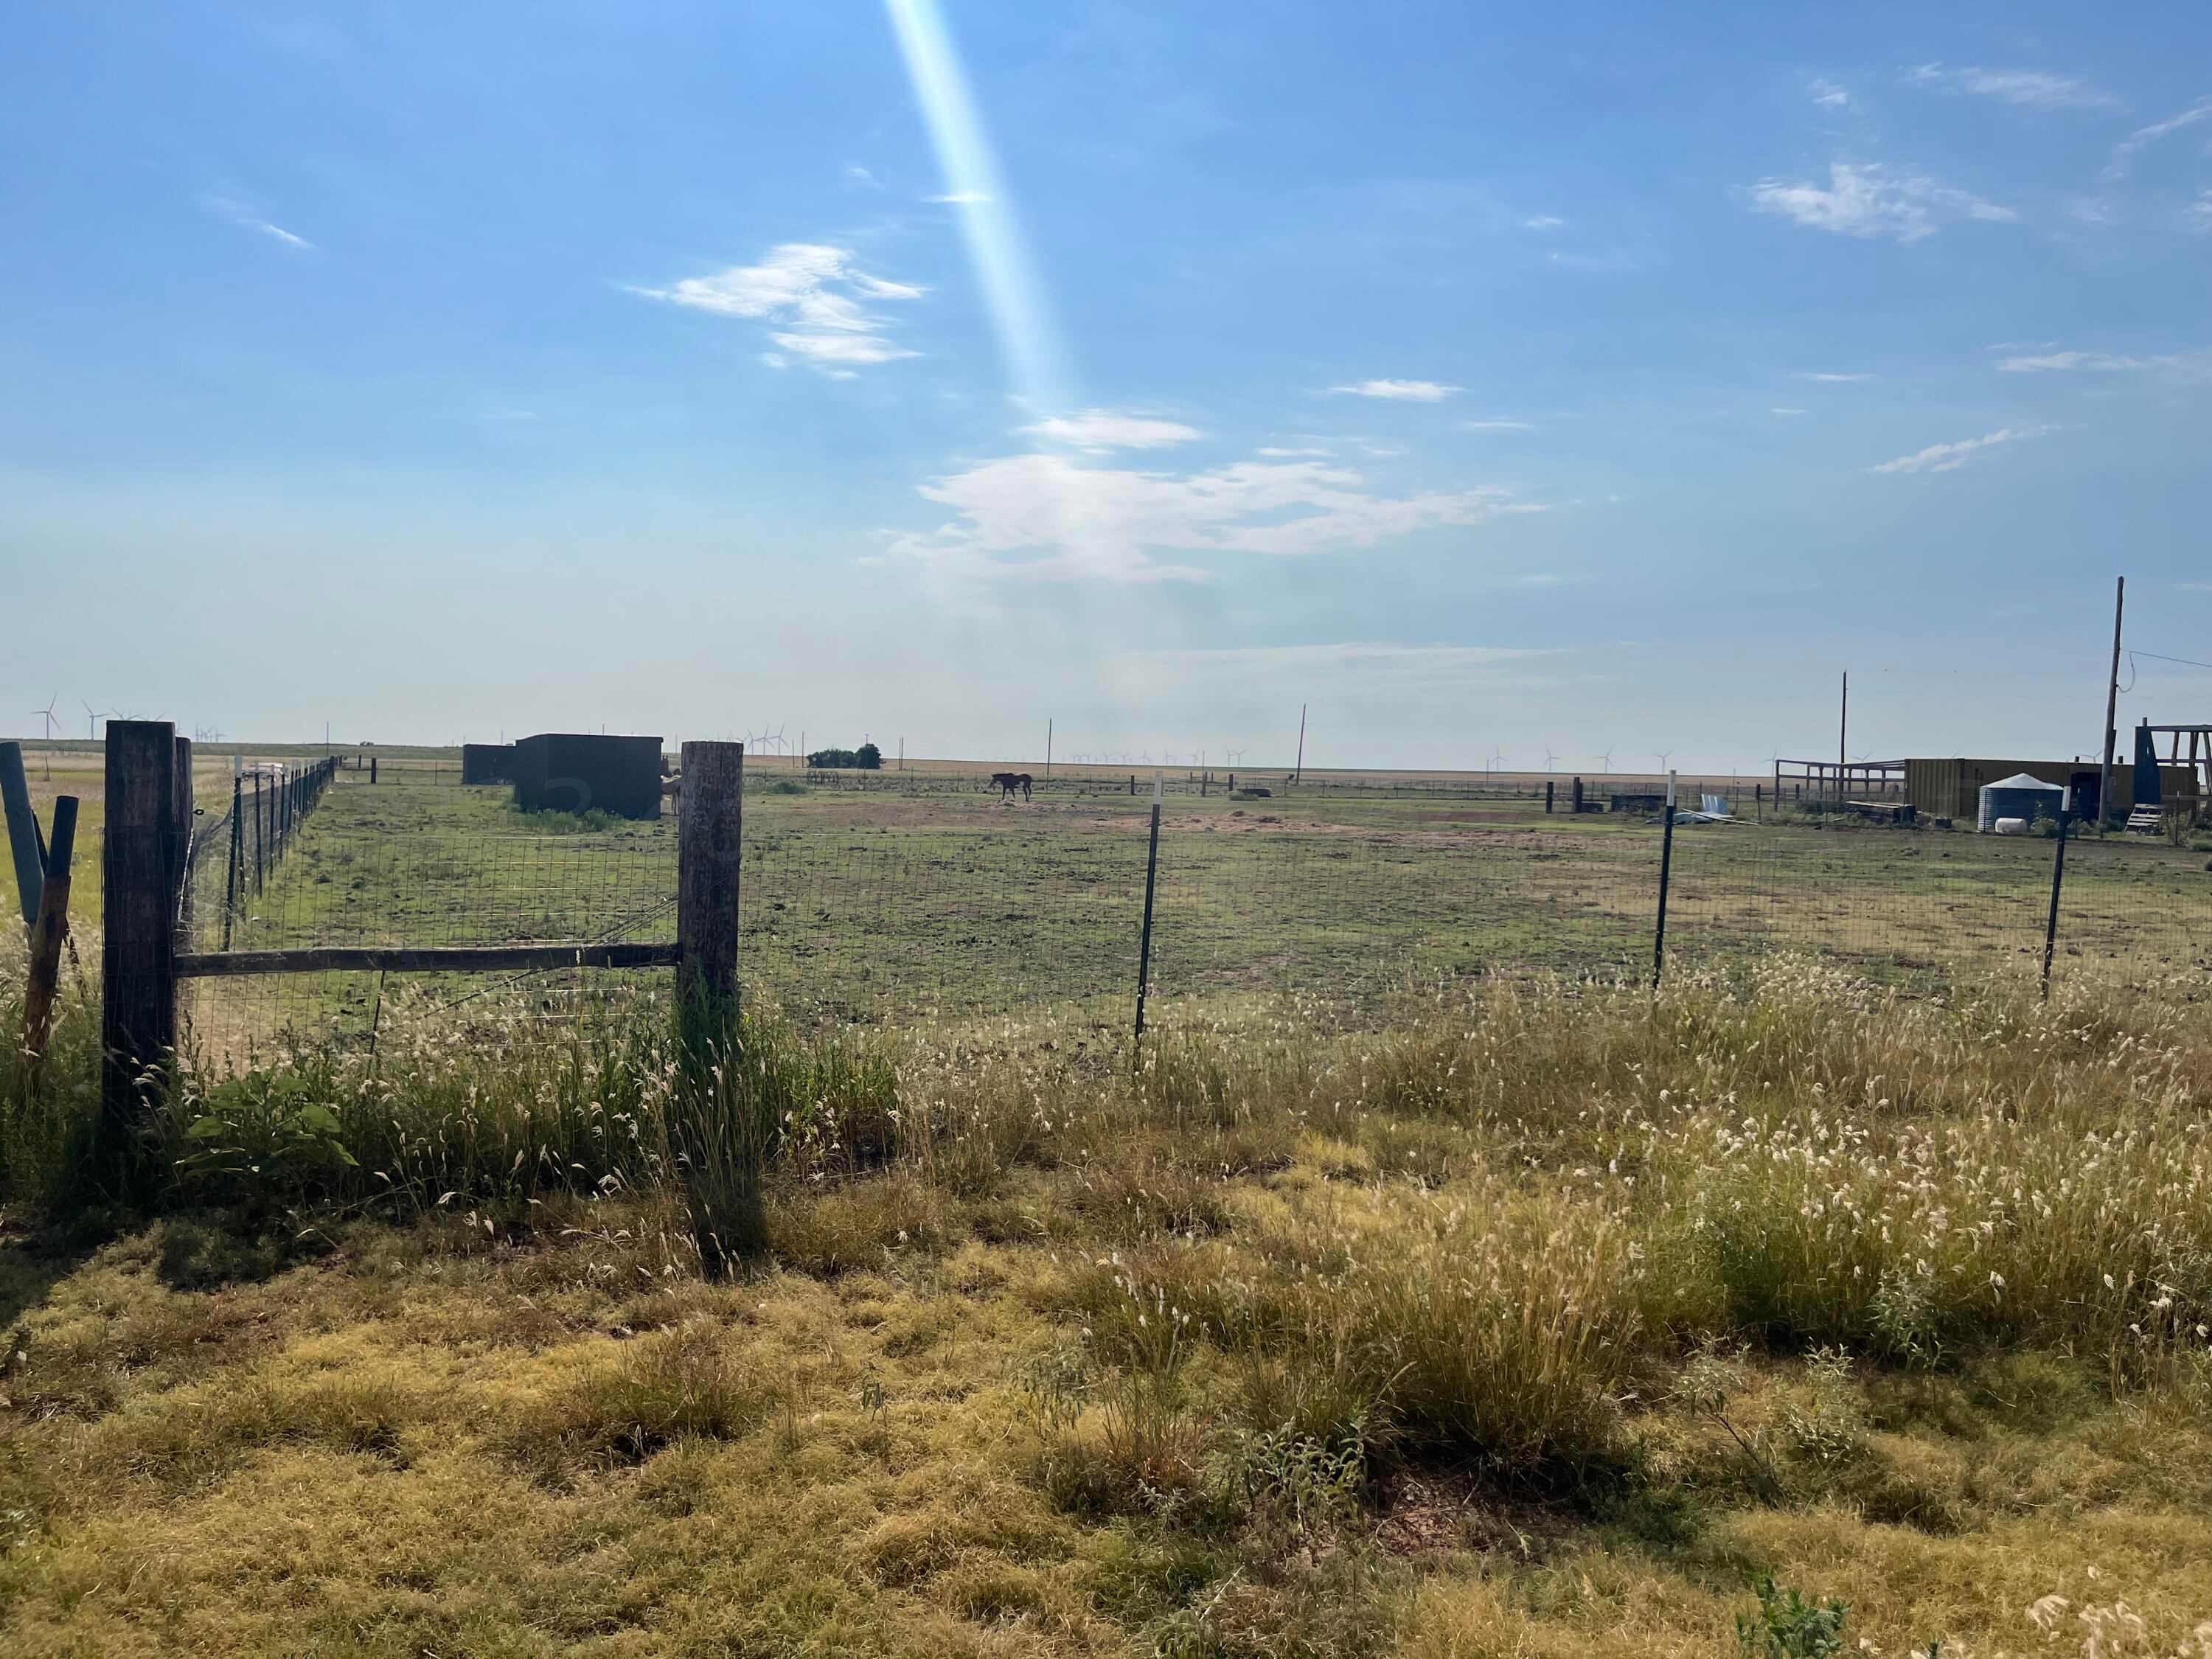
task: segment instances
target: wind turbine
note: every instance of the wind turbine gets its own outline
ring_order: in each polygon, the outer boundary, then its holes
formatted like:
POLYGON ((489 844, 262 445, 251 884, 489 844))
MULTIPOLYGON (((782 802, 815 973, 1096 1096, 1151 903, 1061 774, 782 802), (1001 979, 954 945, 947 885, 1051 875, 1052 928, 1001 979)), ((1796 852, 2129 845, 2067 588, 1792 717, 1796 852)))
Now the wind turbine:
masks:
POLYGON ((96 739, 97 736, 96 724, 98 717, 90 703, 81 699, 88 715, 88 739, 96 739))
POLYGON ((1494 746, 1493 753, 1486 765, 1486 772, 1494 773, 1504 759, 1502 750, 1494 746))
POLYGON ((1660 771, 1662 777, 1666 775, 1668 769, 1668 762, 1673 751, 1654 751, 1660 763, 1660 771))
POLYGON ((1558 756, 1547 744, 1545 750, 1547 760, 1547 773, 1553 770, 1558 756))
POLYGON ((42 711, 32 711, 44 720, 47 747, 45 752, 44 773, 46 780, 51 779, 51 746, 55 722, 53 709, 59 698, 57 692, 42 711))
POLYGON ((1613 757, 1613 751, 1609 749, 1595 757, 1601 759, 1605 774, 1609 775, 1611 760, 1613 757))

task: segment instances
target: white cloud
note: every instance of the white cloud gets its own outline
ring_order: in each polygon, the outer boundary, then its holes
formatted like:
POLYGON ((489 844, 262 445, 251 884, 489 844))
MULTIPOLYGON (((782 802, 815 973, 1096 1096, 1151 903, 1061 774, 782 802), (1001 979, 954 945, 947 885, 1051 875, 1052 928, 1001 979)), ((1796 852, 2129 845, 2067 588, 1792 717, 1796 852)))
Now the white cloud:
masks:
POLYGON ((1947 70, 1940 64, 1926 64, 1905 71, 1908 82, 1950 92, 1991 97, 2014 105, 2030 108, 2110 110, 2123 107, 2121 100, 2081 81, 2041 70, 1972 67, 1947 70))
POLYGON ((1867 468, 1869 471, 1880 474, 1913 474, 1923 472, 1944 472, 1958 470, 1978 453, 1996 446, 2042 436, 2056 428, 2047 425, 2017 428, 2004 428, 1978 438, 1932 445, 1918 452, 1867 468))
POLYGON ((1836 384, 1865 382, 1875 378, 1872 374, 1863 372, 1796 372, 1792 378, 1816 383, 1836 384))
POLYGON ((1815 78, 1809 84, 1808 90, 1813 102, 1821 107, 1841 110, 1851 107, 1854 100, 1848 89, 1838 83, 1823 78, 1815 78))
POLYGON ((2124 171, 2128 159, 2141 149, 2172 132, 2212 118, 2212 97, 2207 97, 2167 119, 2142 127, 2115 145, 2112 161, 2104 172, 2106 178, 2114 177, 2124 171))
POLYGON ((2148 360, 2075 349, 2069 349, 2031 356, 2019 356, 2001 359, 1995 367, 2001 372, 2027 373, 2081 371, 2112 372, 2138 369, 2153 366, 2148 360))
POLYGON ((2212 352, 2203 349, 2140 357, 2079 349, 2053 349, 2056 342, 2045 342, 2027 349, 2030 354, 2002 358, 1995 366, 2001 373, 2075 373, 2113 374, 2142 372, 2194 386, 2212 383, 2212 352))
POLYGON ((1255 452, 1260 457, 1270 459, 1315 458, 1328 459, 1334 453, 1330 449, 1318 447, 1262 447, 1255 452))
POLYGON ((716 314, 763 319, 779 325, 769 335, 779 351, 764 354, 764 361, 781 368, 780 353, 798 357, 833 375, 848 378, 856 368, 917 355, 884 337, 884 319, 861 304, 860 300, 902 301, 919 298, 925 289, 872 276, 854 268, 852 250, 821 244, 788 243, 774 247, 757 265, 728 267, 713 275, 683 279, 668 289, 635 289, 645 295, 716 314))
POLYGON ((1549 215, 1536 215, 1523 219, 1521 222, 1523 228, 1537 232, 1547 232, 1565 227, 1567 222, 1563 218, 1549 215))
POLYGON ((1198 440, 1206 434, 1193 427, 1166 420, 1094 409, 1073 416, 1053 416, 1024 429, 1031 434, 1096 453, 1119 449, 1146 449, 1164 447, 1198 440))
POLYGON ((2196 200, 2185 211, 2185 219, 2190 228, 2199 233, 2212 233, 2212 187, 2201 191, 2196 200))
POLYGON ((1459 423, 1465 429, 1480 431, 1524 431, 1533 429, 1532 423, 1522 421, 1502 418, 1467 419, 1459 423))
POLYGON ((2008 222, 2017 219, 2016 212, 1918 173, 1893 173, 1878 164, 1832 163, 1828 185, 1767 180, 1752 187, 1750 193, 1755 210, 1781 215, 1802 226, 1863 239, 1888 238, 1908 245, 1936 234, 1944 218, 2008 222))
POLYGON ((854 183, 880 186, 872 172, 865 167, 856 163, 848 163, 844 169, 844 174, 848 180, 854 183))
POLYGON ((1462 391, 1462 387, 1423 380, 1376 379, 1331 387, 1330 392, 1379 399, 1434 403, 1462 391))
POLYGON ((242 204, 227 198, 211 196, 202 198, 202 205, 209 211, 240 227, 250 229, 295 249, 311 251, 315 246, 309 240, 255 214, 242 204))
POLYGON ((1806 415, 1809 412, 1807 409, 1797 407, 1776 406, 1770 408, 1770 414, 1778 416, 1798 416, 1806 415))
POLYGON ((1319 460, 1250 460, 1199 471, 1178 473, 1085 465, 1060 454, 1038 453, 986 461, 921 487, 922 496, 952 510, 953 517, 933 533, 895 536, 888 551, 947 574, 1025 580, 1141 582, 1204 580, 1208 573, 1190 563, 1164 562, 1157 554, 1231 553, 1291 556, 1370 547, 1388 538, 1442 526, 1468 526, 1503 513, 1541 510, 1514 502, 1510 491, 1495 486, 1393 497, 1373 493, 1355 470, 1319 460))
POLYGON ((978 205, 988 204, 994 199, 984 192, 970 191, 930 195, 921 198, 925 203, 933 204, 978 205))

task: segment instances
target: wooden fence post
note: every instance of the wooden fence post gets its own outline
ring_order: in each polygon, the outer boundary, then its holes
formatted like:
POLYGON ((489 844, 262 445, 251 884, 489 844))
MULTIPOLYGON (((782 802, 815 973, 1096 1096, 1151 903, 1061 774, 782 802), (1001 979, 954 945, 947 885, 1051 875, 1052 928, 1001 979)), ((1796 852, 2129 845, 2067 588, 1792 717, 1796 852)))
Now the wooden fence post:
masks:
POLYGON ((158 1071, 175 1041, 174 904, 177 890, 178 819, 177 741, 172 723, 112 720, 107 727, 105 757, 106 824, 102 862, 104 930, 102 953, 102 1114, 118 1151, 125 1149, 156 1098, 158 1071))
POLYGON ((0 744, 0 810, 4 810, 5 826, 11 849, 21 913, 27 929, 36 924, 45 859, 36 818, 30 805, 20 744, 11 741, 0 744))
POLYGON ((680 814, 678 821, 678 1000, 684 1005, 733 1006, 739 992, 738 964, 744 745, 734 742, 690 741, 682 744, 680 814))
POLYGON ((80 802, 76 796, 58 796, 52 811, 52 829, 46 857, 40 912, 32 933, 25 1007, 23 1043, 29 1093, 34 1097, 40 1092, 45 1048, 52 1011, 58 996, 60 957, 68 929, 67 918, 75 833, 80 802))

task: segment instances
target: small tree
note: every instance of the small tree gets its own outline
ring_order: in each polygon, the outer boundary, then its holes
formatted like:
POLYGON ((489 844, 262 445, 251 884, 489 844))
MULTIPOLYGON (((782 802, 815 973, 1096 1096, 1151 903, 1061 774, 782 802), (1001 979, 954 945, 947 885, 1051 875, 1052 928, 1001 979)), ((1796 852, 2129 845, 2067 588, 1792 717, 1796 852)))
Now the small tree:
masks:
POLYGON ((860 769, 880 769, 881 756, 879 748, 872 742, 865 743, 854 754, 854 765, 860 769))

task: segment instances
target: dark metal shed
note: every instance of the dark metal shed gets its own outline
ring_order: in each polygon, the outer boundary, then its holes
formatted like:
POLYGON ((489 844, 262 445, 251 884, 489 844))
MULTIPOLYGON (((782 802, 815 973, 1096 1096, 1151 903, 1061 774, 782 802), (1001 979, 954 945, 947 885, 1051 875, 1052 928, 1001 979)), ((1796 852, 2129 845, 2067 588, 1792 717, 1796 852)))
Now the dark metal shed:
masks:
POLYGON ((614 737, 582 734, 547 733, 526 737, 514 744, 513 775, 515 804, 527 810, 551 810, 580 813, 595 810, 633 819, 657 819, 660 811, 661 738, 655 737, 614 737))
POLYGON ((514 744, 465 744, 461 746, 462 765, 462 781, 465 785, 486 785, 513 782, 514 744))

